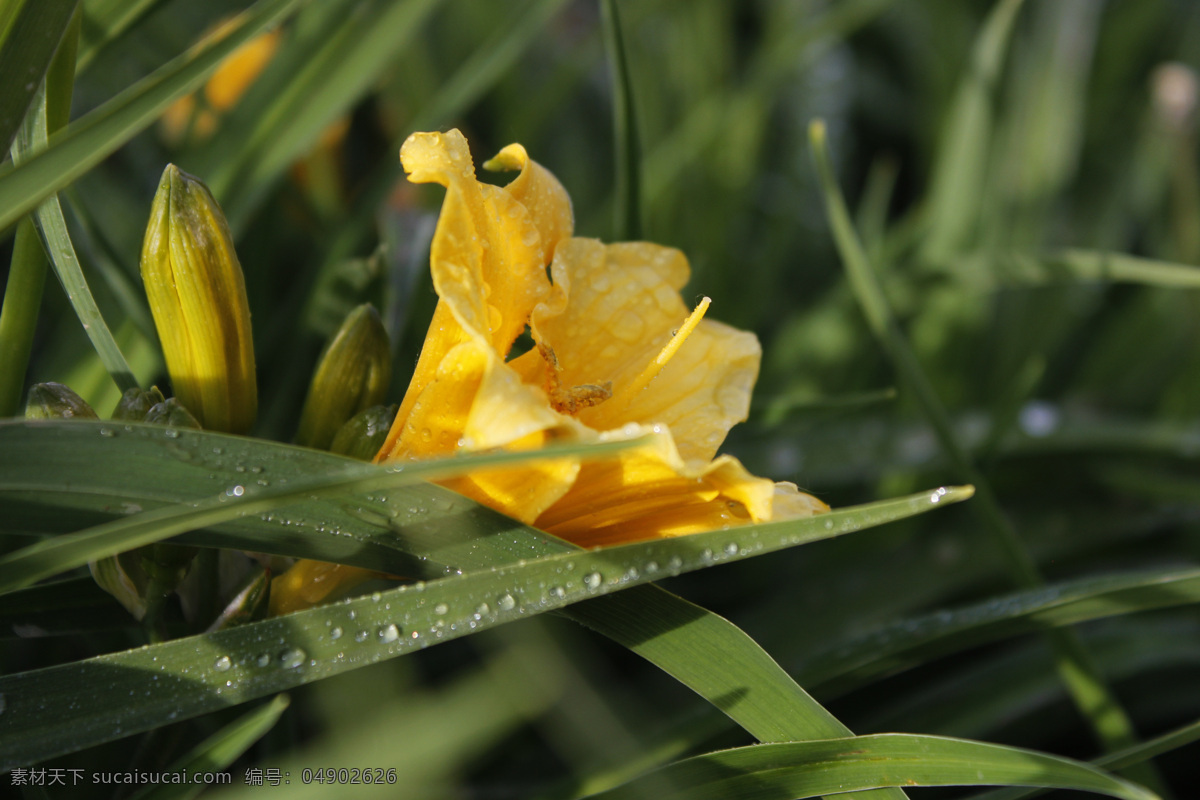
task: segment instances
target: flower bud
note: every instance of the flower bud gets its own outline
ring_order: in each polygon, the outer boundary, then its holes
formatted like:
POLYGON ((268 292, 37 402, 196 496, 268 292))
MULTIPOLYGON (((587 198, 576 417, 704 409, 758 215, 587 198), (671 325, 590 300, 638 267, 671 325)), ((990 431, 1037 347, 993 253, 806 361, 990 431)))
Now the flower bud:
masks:
POLYGON ((303 446, 327 449, 340 428, 355 414, 381 402, 390 382, 391 360, 388 336, 376 311, 369 303, 352 310, 322 354, 312 380, 302 413, 296 441, 303 446))
POLYGON ((140 621, 146 614, 146 592, 149 580, 141 565, 140 548, 89 563, 89 568, 94 579, 98 586, 118 600, 130 613, 136 619, 140 621))
POLYGON ((125 391, 112 415, 112 420, 142 422, 153 406, 164 401, 164 396, 156 386, 146 391, 138 386, 125 391))
POLYGON ((330 452, 366 461, 372 460, 383 444, 398 411, 398 405, 385 406, 377 405, 369 408, 354 416, 339 429, 329 448, 330 452))
POLYGON ((167 425, 171 427, 197 429, 202 427, 196 418, 174 397, 154 405, 143 418, 146 423, 167 425))
POLYGON ((85 400, 64 384, 52 382, 34 384, 30 389, 24 415, 28 419, 43 419, 76 418, 97 419, 98 415, 85 400))
POLYGON ((244 434, 252 427, 258 405, 249 311, 242 272, 223 213, 204 183, 169 164, 162 176, 153 204, 143 244, 141 272, 176 397, 191 411, 205 429, 244 434))

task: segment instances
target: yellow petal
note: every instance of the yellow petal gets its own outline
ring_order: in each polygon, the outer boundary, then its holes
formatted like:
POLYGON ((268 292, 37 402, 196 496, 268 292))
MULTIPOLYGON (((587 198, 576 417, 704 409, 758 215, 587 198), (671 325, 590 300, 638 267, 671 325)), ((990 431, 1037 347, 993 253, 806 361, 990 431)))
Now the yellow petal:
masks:
POLYGON ((204 88, 205 97, 211 107, 219 112, 227 110, 235 105, 249 87, 257 78, 273 57, 281 41, 282 34, 279 28, 255 37, 235 50, 218 66, 204 88))
POLYGON ((381 577, 381 573, 350 566, 311 560, 300 560, 286 571, 272 580, 269 607, 270 615, 275 616, 307 608, 324 602, 337 592, 346 591, 370 579, 381 577))
MULTIPOLYGON (((400 427, 392 452, 402 458, 427 458, 463 450, 484 450, 502 447, 509 450, 534 449, 544 446, 550 439, 567 436, 571 421, 552 411, 542 390, 526 385, 491 349, 470 341, 455 346, 442 360, 433 378, 418 393, 408 419, 400 427)), ((443 484, 491 507, 528 522, 567 491, 579 468, 575 459, 562 459, 524 467, 483 471, 443 484)))
POLYGON ((507 190, 477 182, 467 144, 461 133, 453 129, 447 133, 419 133, 411 135, 401 149, 401 161, 415 183, 436 182, 446 187, 446 194, 431 247, 431 266, 435 291, 449 307, 456 321, 473 338, 488 342, 503 358, 524 327, 530 312, 550 288, 543 268, 541 236, 528 211, 507 190))
MULTIPOLYGON (((603 461, 584 463, 576 482, 563 498, 536 519, 535 526, 585 547, 680 535, 773 519, 808 516, 827 508, 820 501, 751 474, 735 459, 725 455, 706 465, 685 465, 666 430, 659 428, 654 443, 603 461)), ((633 426, 616 434, 617 438, 644 435, 651 430, 633 426)))
POLYGON ((522 145, 514 143, 504 148, 495 157, 484 164, 485 169, 493 171, 507 171, 520 170, 520 174, 503 188, 527 209, 539 232, 542 248, 542 264, 549 264, 558 243, 572 236, 574 223, 571 201, 565 189, 552 173, 530 158, 522 145))
MULTIPOLYGON (((704 319, 647 387, 629 396, 621 394, 671 340, 690 312, 678 291, 687 281, 690 271, 684 256, 677 250, 648 243, 603 244, 592 239, 572 239, 559 246, 551 269, 554 283, 551 296, 533 311, 531 326, 535 339, 552 349, 559 363, 558 381, 567 387, 611 381, 613 399, 579 411, 576 418, 595 430, 612 430, 628 423, 668 425, 684 460, 710 460, 731 427, 747 417, 752 386, 757 376, 761 351, 755 335, 704 319)), ((527 354, 513 364, 532 382, 543 367, 537 354, 527 354)))
MULTIPOLYGON (((449 351, 466 342, 487 348, 503 359, 525 326, 533 307, 545 297, 550 287, 545 271, 547 245, 532 214, 507 190, 477 182, 466 140, 458 130, 445 133, 417 133, 410 136, 401 149, 401 160, 413 183, 437 182, 447 189, 431 248, 431 270, 439 301, 417 365, 393 427, 377 460, 407 457, 418 451, 452 453, 459 436, 438 437, 449 449, 431 450, 403 437, 406 428, 421 435, 425 425, 409 423, 419 397, 436 378, 449 351)), ((551 202, 556 191, 566 195, 550 173, 526 159, 517 179, 525 196, 539 198, 539 219, 546 218, 547 238, 561 230, 562 204, 551 202)), ((509 152, 502 165, 516 164, 517 155, 509 152)))

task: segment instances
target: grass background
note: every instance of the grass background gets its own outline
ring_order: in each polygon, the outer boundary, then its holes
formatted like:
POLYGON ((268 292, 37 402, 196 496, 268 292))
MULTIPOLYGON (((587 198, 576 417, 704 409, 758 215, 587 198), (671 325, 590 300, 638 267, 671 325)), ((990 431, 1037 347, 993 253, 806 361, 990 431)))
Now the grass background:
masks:
MULTIPOLYGON (((824 118, 834 166, 867 256, 940 414, 1049 583, 1196 566, 1200 385, 1200 198, 1196 162, 1195 70, 1200 52, 1200 10, 1181 0, 725 2, 647 2, 619 3, 639 157, 643 236, 684 250, 694 269, 684 298, 713 297, 712 317, 758 332, 765 353, 752 416, 725 445, 757 474, 794 481, 836 507, 972 480, 930 423, 932 412, 869 325, 834 242, 809 144, 809 121, 824 118)), ((425 255, 441 192, 400 182, 396 148, 411 130, 461 127, 479 162, 515 140, 557 175, 573 197, 578 235, 614 238, 618 172, 613 84, 598 3, 583 0, 310 2, 288 20, 277 56, 210 137, 171 138, 152 124, 64 190, 72 237, 101 310, 140 382, 165 381, 136 270, 142 232, 161 168, 170 161, 208 182, 228 212, 247 279, 259 358, 260 437, 290 441, 317 352, 348 310, 367 299, 381 307, 395 343, 394 399, 403 393, 433 305, 425 255), (317 147, 322 131, 340 120, 345 134, 334 147, 317 147)), ((471 797, 561 796, 678 756, 752 741, 672 679, 622 648, 557 618, 542 617, 298 689, 280 720, 238 764, 389 765, 403 749, 411 786, 471 797)), ((855 732, 900 731, 968 736, 1091 760, 1100 750, 1057 677, 1047 638, 1028 634, 922 653, 910 669, 854 680, 820 666, 882 625, 901 632, 923 614, 996 602, 1018 586, 976 500, 927 517, 671 580, 668 588, 735 621, 855 732)), ((1083 623, 1077 633, 1144 738, 1200 718, 1200 621, 1190 605, 1083 623)), ((142 2, 124 30, 111 2, 85 0, 72 118, 79 118, 174 57, 243 3, 142 2)), ((28 380, 67 382, 106 415, 119 396, 53 278, 42 302, 28 380)), ((101 624, 83 617, 63 637, 7 640, 0 661, 6 674, 140 644, 141 631, 111 614, 101 624)), ((69 757, 61 765, 168 764, 234 715, 225 711, 69 757)), ((1197 780, 1194 745, 1159 758, 1164 783, 1184 798, 1197 780)))

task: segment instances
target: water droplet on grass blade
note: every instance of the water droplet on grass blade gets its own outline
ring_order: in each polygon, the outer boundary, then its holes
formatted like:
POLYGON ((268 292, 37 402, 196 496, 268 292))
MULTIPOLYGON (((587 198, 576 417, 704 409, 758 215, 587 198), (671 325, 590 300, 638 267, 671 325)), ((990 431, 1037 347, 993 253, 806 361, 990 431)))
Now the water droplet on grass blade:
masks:
POLYGON ((303 664, 308 655, 301 648, 291 648, 281 652, 279 656, 280 666, 286 669, 295 668, 303 664))

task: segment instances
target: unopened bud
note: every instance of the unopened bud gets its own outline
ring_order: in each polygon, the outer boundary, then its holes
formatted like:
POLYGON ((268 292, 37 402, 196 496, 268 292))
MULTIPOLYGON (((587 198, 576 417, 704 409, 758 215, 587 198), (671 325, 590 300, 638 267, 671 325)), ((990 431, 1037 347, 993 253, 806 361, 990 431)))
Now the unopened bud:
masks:
POLYGON ((330 452, 366 461, 372 460, 383 444, 398 411, 398 405, 385 406, 379 405, 367 409, 354 416, 339 429, 329 448, 330 452))
POLYGON ((28 419, 49 419, 74 418, 97 419, 98 415, 85 400, 64 384, 52 382, 34 384, 30 389, 24 415, 28 419))
POLYGON ((296 439, 301 445, 323 449, 328 449, 338 431, 352 416, 382 401, 390 381, 391 359, 388 335, 375 309, 369 304, 363 304, 350 313, 321 356, 306 398, 296 439))
POLYGON ((194 415, 174 397, 154 405, 147 413, 144 418, 145 423, 160 424, 180 428, 201 429, 201 425, 194 415))
POLYGON ((164 401, 164 396, 156 386, 148 390, 135 387, 125 391, 112 415, 112 420, 142 422, 153 406, 164 401))
POLYGON ((154 200, 144 240, 141 263, 142 276, 175 394, 206 429, 245 434, 252 426, 257 410, 255 367, 249 312, 243 275, 223 213, 204 183, 169 164, 162 176, 154 200))
POLYGON ((118 600, 130 613, 136 619, 140 621, 146 614, 146 593, 149 579, 142 567, 140 549, 130 551, 89 563, 90 572, 98 586, 118 600))

